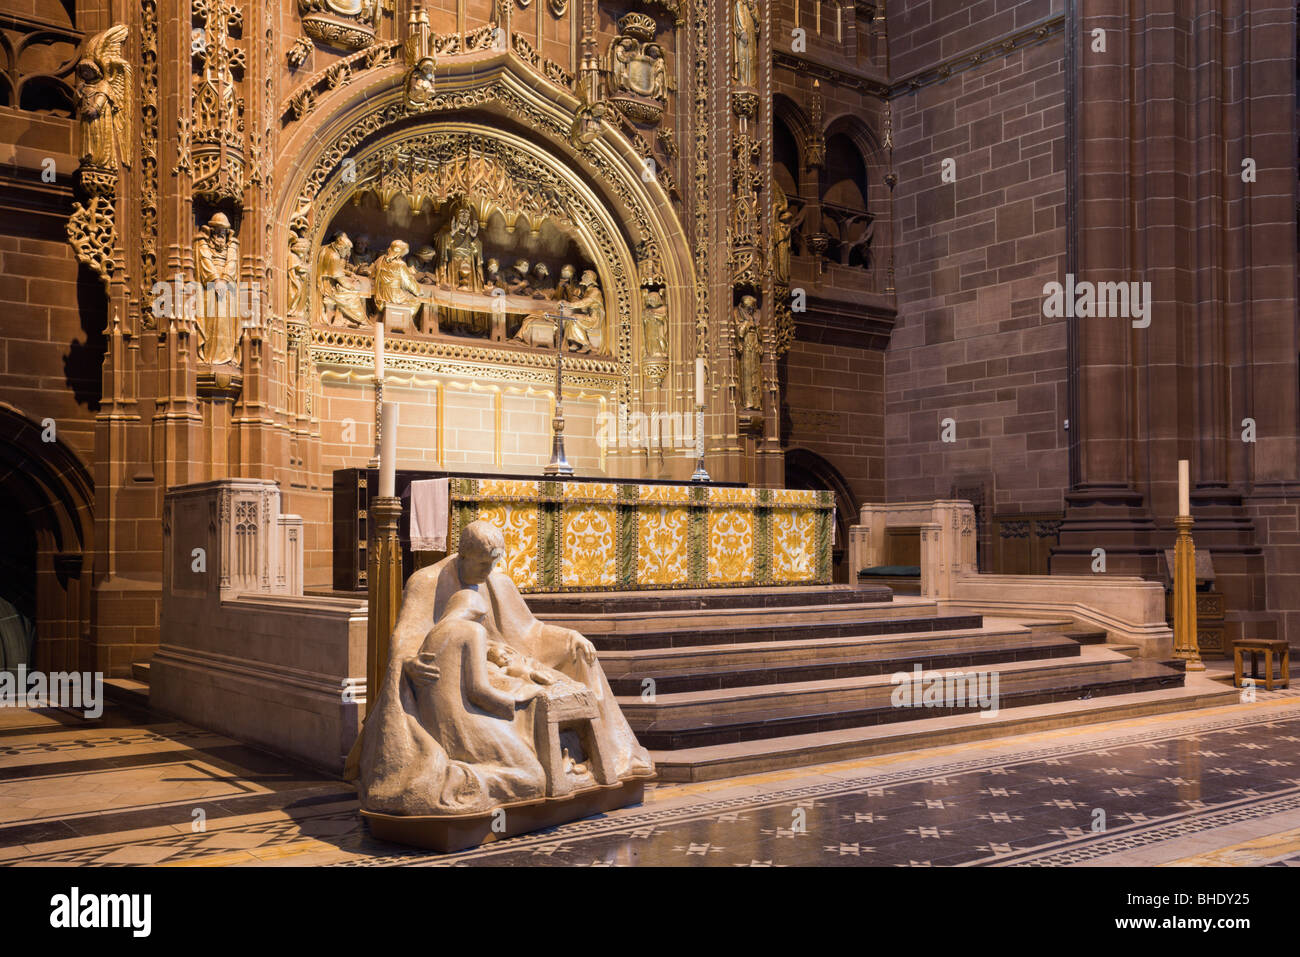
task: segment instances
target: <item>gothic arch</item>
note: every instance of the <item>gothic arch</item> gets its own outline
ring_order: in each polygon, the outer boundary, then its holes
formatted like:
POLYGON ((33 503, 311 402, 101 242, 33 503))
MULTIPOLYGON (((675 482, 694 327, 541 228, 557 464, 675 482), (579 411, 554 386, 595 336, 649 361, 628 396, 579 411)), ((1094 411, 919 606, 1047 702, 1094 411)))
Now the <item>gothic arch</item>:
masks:
MULTIPOLYGON (((841 567, 843 557, 847 555, 848 529, 857 522, 859 504, 842 472, 822 456, 806 448, 794 448, 785 452, 785 487, 795 489, 829 490, 834 496, 835 505, 834 560, 837 569, 841 567)), ((852 581, 856 570, 849 569, 846 578, 841 579, 842 571, 836 574, 837 580, 852 581)))
POLYGON ((796 102, 786 95, 778 93, 773 95, 772 104, 773 118, 782 122, 794 137, 798 148, 800 168, 795 177, 800 179, 809 149, 809 145, 819 137, 820 133, 813 125, 803 110, 796 102))
MULTIPOLYGON (((364 77, 320 98, 309 116, 292 127, 282 154, 302 157, 282 182, 273 249, 284 250, 294 235, 310 235, 324 226, 326 211, 318 207, 321 196, 333 201, 345 158, 357 159, 385 139, 455 129, 496 137, 511 143, 591 201, 593 233, 605 231, 612 241, 591 251, 606 258, 602 280, 621 290, 618 320, 623 329, 616 358, 623 381, 618 400, 638 409, 644 387, 637 362, 642 286, 661 286, 670 316, 670 350, 678 365, 694 354, 695 274, 690 248, 667 191, 654 177, 644 175, 647 166, 631 143, 608 123, 602 123, 594 140, 578 148, 568 138, 580 103, 571 93, 552 83, 513 52, 490 52, 453 57, 440 62, 435 93, 424 108, 409 111, 404 102, 405 67, 400 64, 367 72, 364 77)), ((689 399, 683 374, 668 379, 668 405, 686 409, 689 399)), ((275 301, 284 303, 284 289, 275 301)))
POLYGON ((845 135, 856 146, 865 164, 869 170, 880 168, 885 165, 884 151, 880 140, 867 122, 859 116, 852 114, 840 114, 827 123, 824 133, 826 139, 839 135, 845 135))
POLYGON ((12 604, 35 622, 37 637, 34 665, 47 670, 66 670, 78 668, 78 641, 88 628, 88 602, 94 532, 93 512, 94 482, 78 455, 60 440, 45 441, 46 428, 9 404, 0 402, 0 495, 12 510, 5 518, 8 530, 30 530, 30 541, 25 543, 18 537, 8 538, 0 548, 25 550, 23 555, 4 553, 4 564, 30 562, 34 572, 29 583, 17 583, 17 589, 31 588, 29 616, 21 606, 28 598, 20 594, 12 604))

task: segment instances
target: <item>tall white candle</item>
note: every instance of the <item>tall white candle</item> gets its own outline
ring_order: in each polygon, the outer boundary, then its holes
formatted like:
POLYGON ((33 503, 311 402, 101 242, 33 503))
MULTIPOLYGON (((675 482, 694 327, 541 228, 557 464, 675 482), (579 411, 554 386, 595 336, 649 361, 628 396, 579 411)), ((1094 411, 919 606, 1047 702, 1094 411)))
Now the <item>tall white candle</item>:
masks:
POLYGON ((382 320, 377 320, 374 327, 375 369, 376 380, 382 380, 385 374, 384 363, 384 326, 382 320))
POLYGON ((383 402, 381 418, 382 427, 380 465, 379 496, 384 497, 392 497, 395 493, 395 473, 397 449, 397 432, 399 420, 399 408, 396 402, 383 402))
POLYGON ((1179 507, 1178 516, 1190 516, 1189 460, 1179 460, 1178 464, 1179 484, 1179 507))
POLYGON ((705 359, 701 356, 697 356, 695 368, 695 388, 696 406, 702 406, 705 404, 705 359))

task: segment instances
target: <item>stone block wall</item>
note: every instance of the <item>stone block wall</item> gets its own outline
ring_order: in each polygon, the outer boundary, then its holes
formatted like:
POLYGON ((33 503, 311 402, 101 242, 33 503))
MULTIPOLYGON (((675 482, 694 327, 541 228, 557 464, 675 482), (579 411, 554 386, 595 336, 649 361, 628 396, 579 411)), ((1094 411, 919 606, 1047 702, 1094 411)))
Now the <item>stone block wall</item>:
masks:
MULTIPOLYGON (((985 62, 892 100, 898 183, 896 194, 898 319, 885 361, 885 439, 888 449, 886 484, 889 500, 945 498, 959 485, 981 485, 992 493, 987 503, 995 513, 1059 513, 1069 482, 1067 450, 1067 340, 1064 320, 1043 318, 1043 285, 1062 274, 1066 249, 1064 37, 1059 22, 1053 32, 1006 55, 996 50, 985 62), (955 420, 955 442, 943 441, 943 419, 955 420), (952 160, 953 183, 943 181, 944 160, 952 160)), ((1051 19, 1059 4, 1044 2, 953 4, 932 0, 891 11, 891 71, 899 77, 939 65, 990 40, 1051 19)))

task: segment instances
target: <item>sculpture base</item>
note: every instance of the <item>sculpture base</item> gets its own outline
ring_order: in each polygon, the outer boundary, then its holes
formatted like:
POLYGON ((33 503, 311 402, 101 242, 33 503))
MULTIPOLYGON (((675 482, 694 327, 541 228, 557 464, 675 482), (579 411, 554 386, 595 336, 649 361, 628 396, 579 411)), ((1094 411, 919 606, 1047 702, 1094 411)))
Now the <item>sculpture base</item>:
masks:
POLYGON ((616 784, 585 789, 562 797, 503 805, 486 812, 469 815, 393 815, 360 810, 372 834, 377 839, 448 853, 555 826, 642 802, 646 783, 654 779, 654 774, 626 779, 616 784), (500 809, 505 812, 502 818, 496 814, 500 809))

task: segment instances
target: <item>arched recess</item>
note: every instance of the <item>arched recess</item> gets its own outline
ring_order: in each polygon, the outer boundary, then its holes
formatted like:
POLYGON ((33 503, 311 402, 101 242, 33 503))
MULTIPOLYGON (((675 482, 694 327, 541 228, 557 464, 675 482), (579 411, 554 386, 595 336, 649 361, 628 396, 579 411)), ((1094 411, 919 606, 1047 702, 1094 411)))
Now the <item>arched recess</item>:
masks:
MULTIPOLYGON (((773 97, 772 149, 774 181, 786 200, 797 208, 817 199, 817 178, 815 170, 810 171, 806 166, 811 143, 820 135, 806 115, 794 101, 780 93, 773 97)), ((798 239, 803 235, 796 229, 791 238, 798 239)))
MULTIPOLYGON (((457 129, 506 142, 590 201, 592 235, 603 234, 610 240, 591 252, 603 258, 601 279, 611 303, 618 294, 617 403, 629 411, 689 412, 691 381, 687 367, 695 351, 697 289, 691 249, 669 196, 625 137, 607 123, 601 123, 592 141, 576 146, 569 138, 580 103, 575 96, 537 72, 513 52, 487 51, 439 59, 435 93, 419 110, 409 110, 404 103, 404 66, 370 70, 365 77, 321 97, 306 114, 284 130, 281 154, 300 157, 282 181, 272 248, 284 251, 297 236, 315 236, 328 220, 329 206, 340 197, 345 159, 356 162, 379 144, 397 137, 419 137, 457 129), (668 309, 670 363, 666 375, 657 383, 641 362, 642 288, 660 289, 668 309)), ((518 374, 542 384, 554 375, 541 360, 518 374)), ((283 287, 274 292, 278 311, 284 310, 288 292, 281 272, 274 274, 283 287)), ((574 374, 582 372, 583 359, 574 362, 574 374)))
POLYGON ((92 570, 94 488, 91 475, 75 453, 44 426, 7 403, 0 403, 0 499, 10 506, 0 526, 13 534, 0 538, 0 569, 16 571, 18 578, 0 582, 0 595, 24 617, 34 622, 36 637, 34 654, 27 666, 49 671, 78 669, 80 640, 88 636, 90 579, 92 570))
POLYGON ((795 176, 799 179, 809 151, 809 145, 820 135, 801 107, 788 96, 779 93, 774 95, 772 108, 774 120, 779 120, 788 129, 795 140, 799 158, 799 171, 795 176))
POLYGON ((833 240, 827 255, 842 265, 874 270, 877 264, 875 253, 885 241, 876 228, 889 220, 890 195, 882 179, 886 168, 882 147, 873 130, 858 116, 842 115, 829 122, 825 131, 826 161, 821 180, 821 198, 824 227, 833 240))
POLYGON ((835 504, 835 524, 833 558, 836 582, 852 582, 853 571, 845 567, 849 527, 857 522, 859 505, 842 473, 824 457, 808 449, 796 448, 785 452, 785 488, 797 489, 824 490, 833 492, 835 504))

